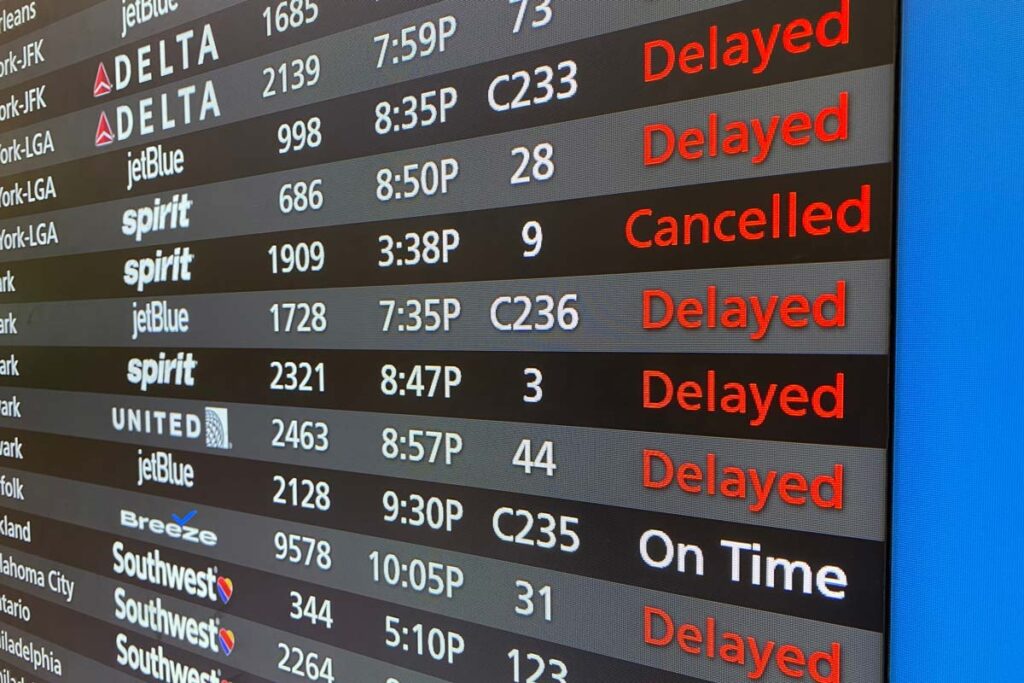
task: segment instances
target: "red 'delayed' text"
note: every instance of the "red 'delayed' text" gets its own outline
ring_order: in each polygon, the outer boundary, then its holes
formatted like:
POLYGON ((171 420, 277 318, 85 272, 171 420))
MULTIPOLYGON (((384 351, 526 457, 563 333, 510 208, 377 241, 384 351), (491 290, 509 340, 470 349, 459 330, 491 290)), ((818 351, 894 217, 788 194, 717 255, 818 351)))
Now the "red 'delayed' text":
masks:
POLYGON ((642 295, 642 325, 644 330, 662 330, 675 323, 683 330, 720 329, 748 332, 752 341, 762 341, 776 322, 789 329, 803 329, 812 326, 824 329, 846 327, 847 282, 839 279, 835 284, 835 289, 813 296, 798 293, 782 296, 775 294, 766 297, 754 296, 744 297, 721 293, 716 285, 708 285, 704 297, 681 297, 678 301, 668 292, 662 289, 645 289, 642 295))
POLYGON ((717 659, 740 668, 746 672, 746 678, 753 681, 772 677, 772 672, 777 672, 788 678, 808 680, 817 683, 841 683, 842 645, 833 641, 827 650, 814 651, 792 644, 783 644, 769 640, 761 641, 756 637, 728 630, 719 626, 717 619, 708 616, 702 623, 677 622, 666 610, 647 605, 643 609, 643 641, 648 647, 665 648, 677 648, 684 654, 713 660, 717 659))
POLYGON ((689 412, 723 413, 748 417, 750 426, 761 427, 772 413, 780 413, 791 418, 804 419, 811 417, 830 420, 842 420, 845 416, 845 373, 837 373, 833 382, 814 387, 796 383, 783 385, 776 383, 761 384, 756 382, 719 381, 717 370, 708 370, 705 377, 698 379, 688 378, 677 381, 664 371, 649 369, 642 372, 642 403, 645 410, 658 410, 676 408, 689 412))
POLYGON ((837 105, 827 105, 816 111, 796 110, 784 116, 777 114, 769 118, 729 119, 716 111, 709 113, 705 123, 678 131, 668 123, 652 123, 644 127, 643 160, 645 166, 661 166, 677 155, 688 162, 721 156, 749 156, 752 164, 759 165, 765 162, 778 143, 791 148, 805 147, 816 140, 825 145, 849 140, 850 94, 846 91, 839 93, 837 105))
POLYGON ((701 39, 676 45, 671 40, 660 38, 646 42, 644 46, 644 82, 649 83, 661 81, 676 73, 686 76, 729 68, 750 68, 753 73, 759 75, 767 70, 776 55, 783 53, 794 55, 806 54, 818 49, 831 49, 850 44, 850 0, 840 0, 839 7, 814 16, 797 17, 786 23, 777 23, 765 29, 759 28, 724 33, 718 24, 712 24, 701 39))
POLYGON ((747 504, 749 511, 758 514, 767 508, 770 501, 776 498, 785 505, 798 508, 813 507, 823 510, 842 510, 844 506, 845 466, 836 463, 829 472, 813 476, 800 472, 771 469, 762 471, 755 468, 744 468, 721 463, 717 454, 709 452, 701 462, 696 459, 674 459, 662 450, 645 448, 642 453, 642 486, 649 491, 678 490, 693 496, 720 497, 747 504))

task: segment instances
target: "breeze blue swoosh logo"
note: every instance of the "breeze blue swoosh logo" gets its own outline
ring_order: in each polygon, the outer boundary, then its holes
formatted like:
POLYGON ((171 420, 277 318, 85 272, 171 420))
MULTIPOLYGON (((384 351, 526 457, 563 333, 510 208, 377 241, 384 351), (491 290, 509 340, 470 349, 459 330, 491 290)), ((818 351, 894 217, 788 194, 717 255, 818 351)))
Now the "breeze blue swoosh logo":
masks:
POLYGON ((173 521, 181 526, 185 526, 190 521, 197 515, 197 510, 194 510, 180 518, 176 513, 171 515, 173 521))

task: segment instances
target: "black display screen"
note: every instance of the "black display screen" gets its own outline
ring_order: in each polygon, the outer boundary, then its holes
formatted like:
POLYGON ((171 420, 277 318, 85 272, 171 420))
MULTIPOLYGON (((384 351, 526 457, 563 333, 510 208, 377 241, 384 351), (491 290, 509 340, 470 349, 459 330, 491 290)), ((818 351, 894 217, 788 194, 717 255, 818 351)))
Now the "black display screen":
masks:
POLYGON ((731 683, 740 681, 878 683, 886 679, 896 2, 880 0, 14 0, 0 15, 0 681, 223 683, 731 683))

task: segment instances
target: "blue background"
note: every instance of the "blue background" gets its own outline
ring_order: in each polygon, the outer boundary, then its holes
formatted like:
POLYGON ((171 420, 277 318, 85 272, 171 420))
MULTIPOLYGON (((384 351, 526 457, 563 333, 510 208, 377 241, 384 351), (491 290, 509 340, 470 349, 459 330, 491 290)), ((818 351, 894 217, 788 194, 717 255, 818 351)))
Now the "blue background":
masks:
POLYGON ((1021 408, 1024 278, 1024 7, 1019 0, 904 0, 896 341, 896 383, 892 643, 892 683, 1016 683, 1024 680, 1024 419, 1021 408))

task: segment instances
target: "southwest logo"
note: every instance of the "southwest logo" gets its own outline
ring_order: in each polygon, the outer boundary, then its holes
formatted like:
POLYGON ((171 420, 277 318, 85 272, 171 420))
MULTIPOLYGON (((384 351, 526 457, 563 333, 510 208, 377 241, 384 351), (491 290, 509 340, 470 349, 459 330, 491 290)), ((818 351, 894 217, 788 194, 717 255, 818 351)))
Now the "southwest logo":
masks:
POLYGON ((108 118, 105 112, 101 112, 101 114, 96 132, 95 143, 96 147, 103 147, 112 144, 115 138, 108 118))
POLYGON ((224 628, 219 629, 219 641, 222 652, 227 656, 231 655, 235 647, 235 636, 232 630, 224 628))
POLYGON ((229 578, 225 577, 219 577, 217 580, 217 592, 222 602, 226 605, 229 603, 233 595, 234 589, 233 581, 229 578))
POLYGON ((111 79, 103 62, 100 62, 94 85, 93 92, 94 98, 102 97, 111 93, 113 88, 111 79))

